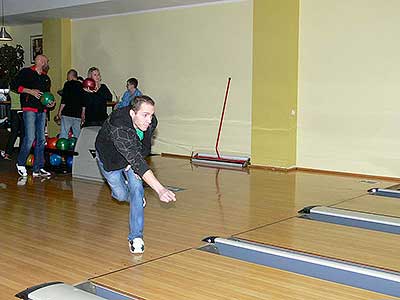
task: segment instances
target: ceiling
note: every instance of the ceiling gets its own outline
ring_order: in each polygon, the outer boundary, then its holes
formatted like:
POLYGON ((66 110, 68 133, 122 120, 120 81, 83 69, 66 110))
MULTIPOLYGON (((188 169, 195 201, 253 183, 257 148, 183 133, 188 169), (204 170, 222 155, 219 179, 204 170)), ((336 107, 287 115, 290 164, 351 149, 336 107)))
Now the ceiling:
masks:
POLYGON ((168 8, 195 5, 199 5, 208 3, 229 2, 233 2, 232 0, 228 1, 224 0, 110 0, 106 1, 102 0, 4 0, 5 25, 9 26, 16 25, 39 23, 45 19, 54 18, 67 18, 74 19, 94 17, 118 14, 146 11, 156 9, 168 8))

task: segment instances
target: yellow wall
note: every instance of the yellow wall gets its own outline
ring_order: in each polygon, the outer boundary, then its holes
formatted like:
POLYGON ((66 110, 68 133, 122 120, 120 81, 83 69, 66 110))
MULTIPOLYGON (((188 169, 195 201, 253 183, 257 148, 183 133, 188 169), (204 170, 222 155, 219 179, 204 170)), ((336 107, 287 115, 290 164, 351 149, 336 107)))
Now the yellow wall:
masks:
MULTIPOLYGON (((7 31, 12 35, 13 41, 5 42, 14 46, 19 44, 23 47, 24 51, 24 56, 25 66, 31 66, 30 51, 30 36, 37 35, 42 35, 42 24, 32 24, 30 25, 23 25, 7 27, 7 31)), ((0 42, 0 46, 5 43, 4 42, 0 42)))
POLYGON ((325 0, 321 1, 301 0, 299 79, 298 161, 298 165, 303 167, 400 177, 400 145, 399 132, 400 90, 399 86, 400 76, 400 41, 398 37, 400 2, 395 0, 380 1, 376 0, 365 1, 361 0, 325 0))
POLYGON ((66 79, 66 73, 71 66, 71 21, 68 19, 50 19, 43 22, 43 52, 49 59, 50 70, 49 73, 52 83, 51 92, 56 96, 57 106, 51 114, 50 121, 48 125, 49 136, 54 136, 59 133, 60 127, 54 123, 53 118, 56 113, 61 100, 56 91, 63 87, 64 82, 66 79))
POLYGON ((296 129, 298 52, 298 29, 299 7, 299 0, 254 0, 254 32, 253 55, 253 101, 252 124, 252 163, 258 165, 267 165, 281 167, 289 167, 296 164, 296 129))
POLYGON ((72 41, 73 47, 72 64, 84 77, 89 67, 96 66, 100 68, 104 83, 119 96, 124 92, 126 79, 133 76, 139 78, 139 89, 156 99, 156 113, 160 121, 154 151, 190 155, 191 151, 202 150, 213 151, 228 76, 232 77, 227 110, 219 149, 224 153, 250 154, 251 132, 252 20, 252 0, 237 2, 201 6, 179 9, 155 11, 146 13, 116 16, 96 19, 76 20, 72 22, 72 41))

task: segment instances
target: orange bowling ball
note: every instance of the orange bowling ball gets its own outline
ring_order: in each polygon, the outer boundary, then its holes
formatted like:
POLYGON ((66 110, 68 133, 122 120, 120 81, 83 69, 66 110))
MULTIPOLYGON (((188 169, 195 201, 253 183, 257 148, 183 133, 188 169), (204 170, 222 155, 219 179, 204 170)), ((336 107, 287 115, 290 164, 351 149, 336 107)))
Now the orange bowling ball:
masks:
POLYGON ((47 141, 47 148, 52 149, 57 149, 57 145, 56 147, 58 139, 57 137, 51 137, 53 138, 49 138, 47 141))

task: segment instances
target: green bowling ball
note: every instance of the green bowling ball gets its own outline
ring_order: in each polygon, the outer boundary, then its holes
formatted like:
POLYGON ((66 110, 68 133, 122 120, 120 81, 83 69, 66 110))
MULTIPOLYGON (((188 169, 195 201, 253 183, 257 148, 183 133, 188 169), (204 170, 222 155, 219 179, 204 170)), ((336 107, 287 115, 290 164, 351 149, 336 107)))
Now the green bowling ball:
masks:
POLYGON ((69 150, 74 150, 77 140, 77 138, 73 137, 72 137, 68 139, 69 146, 69 150))
POLYGON ((49 92, 44 92, 40 98, 41 103, 46 106, 47 105, 48 105, 54 102, 55 99, 53 94, 49 92))
POLYGON ((57 149, 62 150, 68 150, 69 148, 69 144, 68 140, 64 138, 60 138, 57 142, 56 145, 57 149))

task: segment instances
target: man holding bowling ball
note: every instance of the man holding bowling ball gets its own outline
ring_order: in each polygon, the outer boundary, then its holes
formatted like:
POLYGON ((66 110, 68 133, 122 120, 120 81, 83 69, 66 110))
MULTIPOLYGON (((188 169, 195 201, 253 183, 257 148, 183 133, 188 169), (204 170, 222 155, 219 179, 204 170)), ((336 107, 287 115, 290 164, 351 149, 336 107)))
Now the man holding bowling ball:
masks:
POLYGON ((52 174, 44 169, 45 128, 46 120, 46 112, 55 106, 54 96, 50 92, 51 81, 47 73, 49 69, 48 58, 44 55, 38 55, 35 59, 35 63, 33 66, 21 69, 12 85, 14 85, 13 90, 17 90, 20 95, 20 99, 25 129, 25 135, 22 142, 17 160, 17 170, 20 176, 27 177, 27 172, 25 164, 34 140, 36 139, 36 144, 34 154, 33 177, 48 177, 52 174))

